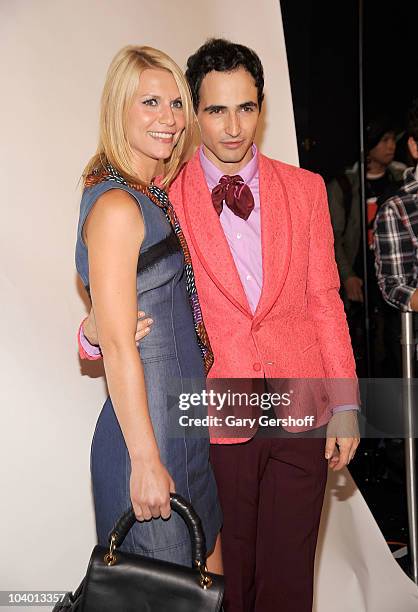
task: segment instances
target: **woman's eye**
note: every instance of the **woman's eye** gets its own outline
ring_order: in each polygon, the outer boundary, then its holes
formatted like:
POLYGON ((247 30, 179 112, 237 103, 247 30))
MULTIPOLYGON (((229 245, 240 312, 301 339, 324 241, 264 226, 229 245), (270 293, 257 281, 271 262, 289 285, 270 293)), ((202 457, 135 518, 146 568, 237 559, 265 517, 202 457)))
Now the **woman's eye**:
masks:
POLYGON ((156 106, 158 103, 156 99, 155 98, 153 99, 148 99, 143 101, 143 104, 150 106, 156 106))
POLYGON ((173 108, 180 109, 184 108, 181 100, 175 100, 172 104, 173 108))

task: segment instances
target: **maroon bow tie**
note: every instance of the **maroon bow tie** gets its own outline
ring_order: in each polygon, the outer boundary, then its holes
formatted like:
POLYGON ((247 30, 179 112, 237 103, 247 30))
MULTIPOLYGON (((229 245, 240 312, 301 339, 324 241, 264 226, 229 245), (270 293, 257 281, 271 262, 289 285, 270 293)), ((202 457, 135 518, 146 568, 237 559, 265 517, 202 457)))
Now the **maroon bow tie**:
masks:
POLYGON ((244 182, 240 175, 230 176, 226 175, 221 177, 219 184, 212 190, 212 201, 219 216, 222 211, 224 201, 233 213, 242 219, 247 220, 251 213, 254 207, 254 199, 251 190, 244 182))

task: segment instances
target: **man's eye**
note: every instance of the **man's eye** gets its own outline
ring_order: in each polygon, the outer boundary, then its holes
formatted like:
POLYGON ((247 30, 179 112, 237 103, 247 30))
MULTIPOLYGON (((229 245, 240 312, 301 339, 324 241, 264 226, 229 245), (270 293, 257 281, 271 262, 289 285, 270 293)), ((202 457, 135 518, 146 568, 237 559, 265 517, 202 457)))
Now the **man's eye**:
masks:
POLYGON ((221 114, 221 113, 223 109, 215 107, 210 110, 210 114, 221 114))
POLYGON ((181 100, 176 100, 172 103, 172 107, 177 109, 181 109, 183 108, 183 104, 181 100))
POLYGON ((249 106, 244 106, 242 107, 242 111, 247 112, 253 112, 254 108, 253 106, 247 105, 249 106))
POLYGON ((158 103, 156 99, 154 98, 152 99, 148 99, 143 101, 143 104, 150 106, 156 106, 158 103))

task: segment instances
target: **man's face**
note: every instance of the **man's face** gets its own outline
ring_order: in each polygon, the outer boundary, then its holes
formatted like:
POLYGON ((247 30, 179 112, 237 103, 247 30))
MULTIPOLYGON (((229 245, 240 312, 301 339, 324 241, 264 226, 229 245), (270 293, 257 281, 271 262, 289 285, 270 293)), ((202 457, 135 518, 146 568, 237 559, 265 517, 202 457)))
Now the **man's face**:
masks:
POLYGON ((222 72, 212 71, 205 76, 200 87, 200 99, 197 115, 205 154, 217 167, 227 174, 234 174, 246 165, 252 156, 251 147, 255 136, 259 115, 259 110, 257 98, 257 90, 253 77, 242 67, 241 67, 231 72, 222 72))
POLYGON ((369 151, 369 156, 370 160, 376 162, 382 166, 386 166, 390 164, 393 160, 396 148, 395 132, 386 132, 375 147, 369 151))

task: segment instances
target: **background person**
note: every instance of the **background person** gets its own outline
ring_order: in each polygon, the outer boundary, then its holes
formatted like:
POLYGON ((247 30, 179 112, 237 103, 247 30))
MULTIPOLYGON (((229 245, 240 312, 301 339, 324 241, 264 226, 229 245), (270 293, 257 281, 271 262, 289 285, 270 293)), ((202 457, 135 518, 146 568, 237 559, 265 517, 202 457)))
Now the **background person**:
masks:
POLYGON ((376 217, 374 231, 374 246, 376 273, 380 289, 384 298, 388 304, 402 311, 418 311, 418 183, 417 163, 418 159, 418 99, 414 99, 408 112, 407 126, 408 140, 408 147, 411 157, 414 161, 414 165, 406 170, 401 188, 381 206, 376 217))
MULTIPOLYGON (((389 118, 385 116, 378 116, 367 124, 365 136, 365 143, 367 158, 366 180, 367 232, 367 265, 370 324, 372 376, 399 376, 398 360, 393 357, 400 347, 394 345, 391 329, 399 326, 396 315, 392 310, 387 308, 378 288, 374 267, 373 242, 373 225, 377 210, 386 199, 396 191, 400 184, 405 165, 394 161, 396 145, 395 131, 389 118)), ((327 185, 330 212, 334 235, 335 255, 342 286, 342 292, 358 367, 358 374, 367 376, 364 359, 365 353, 364 315, 362 305, 364 301, 364 269, 362 239, 362 221, 359 167, 357 163, 327 185)))

